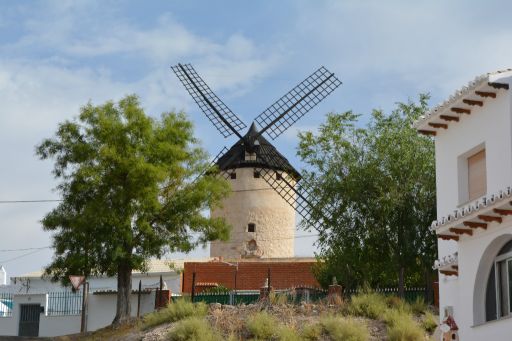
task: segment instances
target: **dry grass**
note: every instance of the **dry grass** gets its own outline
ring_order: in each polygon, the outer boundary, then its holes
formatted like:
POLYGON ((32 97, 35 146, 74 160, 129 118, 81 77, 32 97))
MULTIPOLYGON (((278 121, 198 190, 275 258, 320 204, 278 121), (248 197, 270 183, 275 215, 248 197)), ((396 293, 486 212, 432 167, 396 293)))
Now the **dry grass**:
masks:
POLYGON ((261 312, 253 315, 249 318, 246 324, 246 327, 250 334, 257 339, 261 339, 265 340, 270 339, 274 336, 278 328, 278 323, 276 319, 272 316, 265 312, 261 312))
POLYGON ((439 319, 429 311, 426 311, 421 320, 422 327, 428 332, 432 334, 438 325, 439 321, 439 319))
POLYGON ((372 319, 377 319, 384 315, 387 309, 385 297, 376 293, 365 293, 361 294, 352 296, 350 302, 348 306, 348 310, 349 314, 356 316, 361 316, 366 317, 372 319))
POLYGON ((416 315, 412 311, 421 311, 421 301, 416 308, 397 298, 385 297, 372 292, 353 296, 352 301, 334 305, 324 302, 293 305, 277 300, 278 304, 269 305, 269 301, 238 307, 215 305, 194 304, 185 301, 172 304, 158 312, 146 315, 140 327, 149 328, 161 324, 163 325, 148 332, 142 332, 135 324, 115 328, 110 327, 100 331, 82 336, 73 336, 58 339, 59 341, 90 340, 140 340, 147 335, 148 340, 177 340, 211 341, 224 340, 234 341, 251 340, 294 341, 328 341, 345 340, 354 341, 369 340, 374 341, 386 339, 392 341, 423 340, 435 327, 437 323, 436 317, 428 309, 424 314, 416 315))
POLYGON ((164 308, 160 310, 148 314, 144 316, 142 325, 142 329, 147 329, 164 323, 171 322, 175 322, 188 317, 192 316, 201 317, 206 315, 208 310, 206 304, 202 303, 192 303, 184 299, 180 299, 168 305, 164 308))
POLYGON ((324 333, 333 341, 366 341, 370 339, 370 335, 367 328, 363 323, 356 321, 352 319, 329 316, 331 317, 326 317, 320 320, 320 324, 322 327, 324 333))
POLYGON ((222 335, 213 329, 205 319, 196 317, 191 317, 177 322, 176 324, 170 331, 167 336, 169 341, 223 341, 222 335))

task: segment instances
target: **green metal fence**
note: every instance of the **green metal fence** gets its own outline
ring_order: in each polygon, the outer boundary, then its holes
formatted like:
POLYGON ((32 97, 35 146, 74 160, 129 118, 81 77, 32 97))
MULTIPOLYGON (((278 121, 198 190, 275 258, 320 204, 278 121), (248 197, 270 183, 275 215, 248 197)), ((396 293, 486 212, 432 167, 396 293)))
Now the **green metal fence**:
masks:
POLYGON ((61 292, 52 292, 48 293, 48 303, 47 310, 48 316, 78 315, 81 314, 82 306, 82 291, 74 293, 67 291, 63 291, 61 292))
MULTIPOLYGON (((244 304, 252 304, 258 301, 260 297, 259 291, 249 292, 251 291, 244 291, 235 293, 233 292, 223 294, 219 293, 201 293, 194 296, 193 301, 196 302, 215 303, 235 305, 244 304)), ((326 297, 328 292, 326 291, 315 288, 297 290, 293 289, 289 290, 278 290, 274 292, 274 299, 277 301, 298 304, 304 301, 307 302, 316 302, 326 297)))
POLYGON ((229 304, 230 302, 230 294, 208 293, 199 293, 201 294, 196 294, 193 298, 193 302, 203 302, 208 304, 212 303, 229 304))
MULTIPOLYGON (((429 300, 425 300, 426 296, 426 289, 419 287, 415 287, 411 288, 404 288, 404 300, 410 303, 414 302, 418 299, 423 299, 429 304, 433 304, 433 298, 429 300)), ((379 288, 375 289, 372 289, 372 291, 386 296, 398 296, 398 288, 379 288)), ((349 298, 353 295, 362 293, 365 290, 357 289, 350 289, 348 290, 344 290, 343 294, 345 298, 349 298)))
POLYGON ((259 299, 259 293, 255 292, 257 293, 237 293, 234 297, 234 301, 236 305, 245 304, 251 304, 256 303, 259 299))
MULTIPOLYGON (((250 292, 227 293, 202 293, 195 295, 193 302, 215 303, 236 305, 241 304, 251 304, 259 301, 259 291, 250 292)), ((288 290, 278 290, 274 291, 274 299, 279 302, 285 302, 295 304, 299 304, 302 302, 310 302, 312 303, 320 301, 326 298, 329 293, 325 290, 314 288, 297 288, 288 290)), ((426 289, 417 287, 415 288, 405 288, 404 294, 404 298, 407 302, 411 303, 419 299, 425 300, 426 294, 426 289)), ((377 288, 370 291, 387 296, 398 296, 398 288, 377 288)), ((343 292, 344 297, 348 299, 353 295, 365 292, 364 290, 358 289, 348 289, 343 292)), ((433 302, 426 300, 426 303, 433 304, 433 302)))
POLYGON ((11 293, 0 293, 0 318, 3 317, 11 317, 12 315, 13 303, 14 305, 13 298, 13 294, 11 293))

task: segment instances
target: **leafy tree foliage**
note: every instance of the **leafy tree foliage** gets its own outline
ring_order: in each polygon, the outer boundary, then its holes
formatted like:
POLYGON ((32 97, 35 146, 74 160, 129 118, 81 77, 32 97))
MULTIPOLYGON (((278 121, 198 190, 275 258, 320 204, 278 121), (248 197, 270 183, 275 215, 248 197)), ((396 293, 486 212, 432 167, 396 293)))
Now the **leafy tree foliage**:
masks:
POLYGON ((83 107, 77 120, 61 122, 54 137, 45 140, 35 148, 40 159, 54 159, 53 173, 59 181, 57 188, 64 200, 42 220, 44 229, 53 233, 54 259, 45 272, 54 279, 66 281, 68 275, 117 275, 118 283, 117 312, 114 322, 120 322, 130 317, 131 270, 146 270, 149 257, 160 257, 166 252, 188 252, 198 245, 217 239, 226 240, 229 236, 229 228, 223 219, 206 217, 202 213, 210 207, 215 207, 228 193, 230 184, 210 172, 204 174, 208 166, 206 153, 198 146, 193 134, 193 127, 183 113, 163 113, 159 119, 148 117, 141 107, 137 97, 132 95, 123 99, 117 104, 110 102, 95 107, 90 103, 83 107))
POLYGON ((327 260, 318 270, 320 279, 327 283, 334 274, 347 287, 359 286, 365 283, 372 285, 398 285, 403 289, 406 276, 411 284, 425 283, 422 279, 432 274, 431 266, 436 254, 436 237, 427 227, 435 217, 435 169, 433 141, 429 137, 419 136, 411 124, 426 111, 428 95, 420 95, 419 102, 398 103, 396 109, 386 116, 381 110, 374 110, 368 123, 364 126, 358 122, 360 116, 349 111, 341 114, 329 114, 317 133, 304 132, 299 135, 300 141, 298 155, 310 166, 304 173, 305 178, 315 185, 315 192, 321 202, 332 202, 336 208, 332 219, 318 227, 320 255, 327 260))

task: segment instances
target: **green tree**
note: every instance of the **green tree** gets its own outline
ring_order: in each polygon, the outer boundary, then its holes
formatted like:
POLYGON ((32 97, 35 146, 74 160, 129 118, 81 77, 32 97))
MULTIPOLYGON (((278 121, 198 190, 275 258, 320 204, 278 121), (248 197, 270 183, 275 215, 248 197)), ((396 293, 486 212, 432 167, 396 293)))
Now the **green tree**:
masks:
POLYGON ((137 97, 133 95, 120 100, 118 104, 111 102, 98 106, 88 104, 82 108, 77 119, 59 124, 56 134, 36 147, 36 153, 42 159, 54 159, 53 174, 60 180, 57 189, 64 200, 42 220, 43 228, 52 233, 55 256, 45 272, 55 280, 66 281, 68 275, 75 274, 117 276, 117 308, 114 323, 122 322, 130 318, 131 272, 136 269, 145 271, 149 257, 161 257, 164 253, 178 251, 187 252, 198 246, 215 239, 228 240, 229 228, 223 219, 206 217, 203 213, 210 207, 215 207, 228 194, 229 184, 211 172, 204 173, 209 167, 206 153, 199 147, 193 135, 193 127, 183 113, 164 113, 159 120, 147 116, 141 108, 137 97))
POLYGON ((427 227, 435 217, 435 177, 434 144, 430 138, 419 135, 412 126, 413 122, 427 110, 428 95, 420 95, 419 102, 398 103, 396 109, 386 116, 381 110, 374 110, 366 126, 358 124, 359 116, 349 111, 341 114, 329 114, 317 133, 301 132, 298 154, 309 166, 304 173, 305 178, 314 184, 314 192, 321 202, 329 202, 334 204, 333 218, 318 226, 306 226, 306 228, 318 228, 320 255, 327 260, 319 269, 320 277, 324 276, 324 283, 333 275, 342 280, 345 286, 352 287, 366 283, 373 285, 398 285, 402 295, 406 278, 413 282, 432 274, 431 265, 436 255, 436 238, 427 227))

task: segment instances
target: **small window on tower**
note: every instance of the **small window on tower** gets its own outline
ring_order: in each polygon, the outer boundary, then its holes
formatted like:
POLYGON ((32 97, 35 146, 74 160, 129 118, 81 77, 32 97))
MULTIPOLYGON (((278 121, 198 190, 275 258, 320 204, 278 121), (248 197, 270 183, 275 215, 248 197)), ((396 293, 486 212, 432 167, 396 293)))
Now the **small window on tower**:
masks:
POLYGON ((232 172, 231 174, 230 172, 230 178, 232 179, 236 179, 236 172, 232 172))
POLYGON ((245 154, 245 161, 256 161, 256 153, 252 152, 252 153, 246 151, 245 154))
POLYGON ((282 178, 282 177, 281 173, 276 172, 276 180, 281 180, 282 178))
POLYGON ((256 227, 254 223, 249 223, 248 226, 248 232, 255 232, 255 227, 256 227))
POLYGON ((254 178, 260 178, 260 172, 258 171, 254 171, 254 178))

